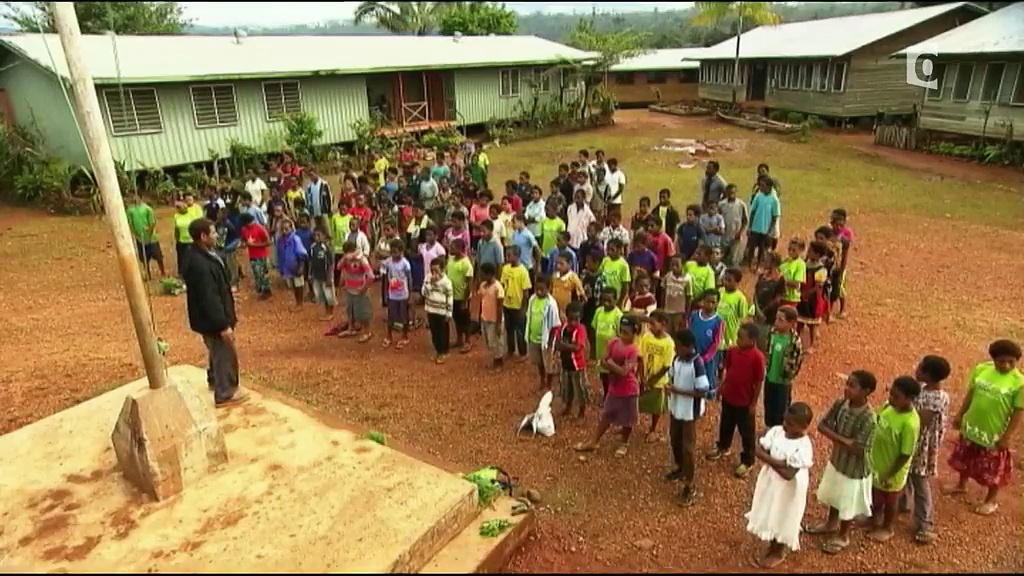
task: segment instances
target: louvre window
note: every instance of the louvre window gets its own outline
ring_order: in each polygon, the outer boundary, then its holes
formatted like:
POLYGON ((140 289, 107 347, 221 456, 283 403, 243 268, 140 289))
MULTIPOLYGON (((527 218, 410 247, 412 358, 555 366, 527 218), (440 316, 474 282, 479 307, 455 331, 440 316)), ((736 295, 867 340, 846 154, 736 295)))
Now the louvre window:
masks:
POLYGON ((302 109, 300 86, 298 81, 285 81, 281 82, 263 82, 263 90, 266 116, 268 121, 280 120, 289 115, 300 113, 302 109))
POLYGON ((111 128, 111 133, 115 136, 158 133, 163 130, 162 121, 156 89, 131 87, 120 89, 109 89, 104 91, 104 96, 111 128))
POLYGON ((234 87, 230 85, 207 85, 203 86, 192 86, 190 90, 195 121, 196 126, 200 128, 224 126, 232 126, 238 124, 238 115, 234 87))

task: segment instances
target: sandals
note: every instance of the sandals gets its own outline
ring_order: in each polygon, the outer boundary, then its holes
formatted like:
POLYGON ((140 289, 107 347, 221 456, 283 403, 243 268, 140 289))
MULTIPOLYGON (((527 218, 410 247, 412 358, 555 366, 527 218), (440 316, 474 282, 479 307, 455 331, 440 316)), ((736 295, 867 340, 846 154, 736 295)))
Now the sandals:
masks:
POLYGON ((628 452, 628 449, 626 445, 622 445, 615 450, 614 455, 617 458, 622 458, 626 456, 628 452))
POLYGON ((592 452, 596 450, 597 446, 592 444, 586 443, 581 442, 573 446, 573 450, 579 452, 592 452))
POLYGON ((357 339, 357 343, 363 344, 371 340, 374 336, 372 332, 368 332, 368 333, 362 335, 357 339))
POLYGON ((402 349, 410 343, 409 340, 403 339, 398 342, 395 346, 396 351, 397 350, 401 350, 402 349))
POLYGON ((472 345, 468 343, 467 343, 460 348, 460 352, 461 354, 465 354, 469 353, 472 349, 472 345))
POLYGON ((803 532, 810 535, 830 535, 838 533, 838 527, 834 528, 831 527, 826 523, 803 527, 803 532))
POLYGON ((341 338, 349 338, 354 336, 359 333, 358 332, 348 329, 338 332, 337 336, 341 338))
POLYGON ((387 349, 391 346, 392 342, 390 339, 386 338, 381 343, 383 349, 387 349))
POLYGON ((937 534, 931 530, 921 529, 916 532, 914 536, 914 542, 920 544, 925 545, 929 545, 934 543, 937 539, 937 534))
POLYGON ((826 541, 822 544, 821 548, 824 553, 831 555, 838 555, 850 546, 850 540, 841 540, 837 538, 833 538, 826 541))
POLYGON ((975 514, 986 517, 994 515, 999 509, 999 504, 996 502, 988 502, 977 505, 973 510, 975 514))

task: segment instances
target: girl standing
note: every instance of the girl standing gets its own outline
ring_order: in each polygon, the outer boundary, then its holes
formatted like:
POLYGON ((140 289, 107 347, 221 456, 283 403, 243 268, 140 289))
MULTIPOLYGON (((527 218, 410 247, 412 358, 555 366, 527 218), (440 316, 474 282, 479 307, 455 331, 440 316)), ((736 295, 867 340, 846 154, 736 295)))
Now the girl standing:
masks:
POLYGON ((601 439, 611 426, 618 426, 621 430, 622 442, 615 452, 615 456, 621 458, 627 455, 629 437, 638 418, 638 399, 640 392, 640 385, 637 375, 641 368, 641 362, 635 340, 638 326, 636 321, 629 317, 623 317, 620 324, 619 337, 609 342, 607 352, 602 361, 602 365, 609 373, 607 395, 605 399, 601 418, 594 436, 590 442, 577 444, 574 449, 580 452, 590 452, 596 450, 601 439))
POLYGON ((785 290, 785 281, 782 277, 779 267, 782 261, 781 256, 776 252, 765 252, 754 290, 754 320, 759 329, 759 347, 765 352, 767 348, 768 336, 777 316, 778 311, 781 306, 785 290))
POLYGON ((824 242, 812 241, 807 251, 805 279, 800 288, 800 301, 797 307, 798 311, 798 334, 802 335, 803 328, 807 326, 809 333, 809 344, 806 350, 807 353, 812 353, 815 342, 816 330, 826 312, 826 300, 824 294, 824 286, 828 278, 828 272, 822 261, 827 251, 827 246, 824 242))
POLYGON ((1021 347, 1011 340, 997 340, 989 346, 990 361, 975 366, 968 378, 968 390, 961 407, 952 424, 960 431, 960 437, 949 460, 950 467, 959 473, 959 482, 946 492, 951 495, 966 494, 968 481, 972 480, 987 489, 984 501, 974 508, 974 512, 983 516, 990 516, 998 510, 997 498, 1001 489, 1009 484, 1012 466, 1009 445, 1024 412, 1024 375, 1016 366, 1022 355, 1021 347))
POLYGON ((430 262, 429 277, 424 281, 422 289, 430 334, 435 353, 434 360, 439 365, 445 362, 450 346, 449 321, 452 317, 454 304, 452 283, 445 274, 446 261, 441 255, 430 262))
POLYGON ((806 507, 806 498, 809 482, 809 469, 813 463, 813 448, 806 431, 813 418, 811 408, 806 404, 798 402, 791 405, 787 411, 783 425, 772 427, 760 440, 756 449, 756 457, 765 464, 759 473, 753 497, 751 509, 745 516, 747 520, 747 530, 761 540, 769 542, 766 552, 752 556, 751 564, 759 568, 775 568, 784 561, 788 550, 798 551, 801 521, 806 507))

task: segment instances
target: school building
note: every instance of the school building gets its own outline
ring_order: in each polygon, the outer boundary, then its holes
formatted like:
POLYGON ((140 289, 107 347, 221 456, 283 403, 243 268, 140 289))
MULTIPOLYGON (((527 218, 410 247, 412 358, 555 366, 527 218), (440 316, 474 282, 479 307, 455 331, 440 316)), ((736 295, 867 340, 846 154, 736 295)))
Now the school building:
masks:
MULTIPOLYGON (((852 118, 872 116, 882 113, 897 115, 910 114, 921 101, 922 88, 907 83, 905 64, 889 57, 895 52, 972 21, 985 13, 983 9, 967 2, 954 2, 928 7, 757 27, 740 37, 740 79, 736 101, 750 108, 777 109, 834 118, 852 118)), ((700 58, 699 94, 701 99, 728 103, 732 101, 736 41, 734 37, 702 51, 700 58)))
POLYGON ((931 77, 936 82, 935 86, 925 89, 921 103, 918 127, 923 129, 967 136, 977 136, 1024 141, 1024 2, 1018 2, 900 52, 894 57, 902 63, 908 56, 928 51, 933 62, 931 77))
MULTIPOLYGON (((465 126, 518 117, 536 99, 557 99, 562 88, 582 94, 582 86, 559 66, 588 59, 594 55, 533 36, 448 37, 444 36, 125 36, 87 35, 82 38, 84 57, 95 80, 114 155, 130 169, 177 166, 208 161, 214 153, 225 158, 233 141, 271 152, 283 119, 291 113, 308 112, 318 117, 323 145, 355 141, 354 123, 376 111, 388 118, 393 126, 412 132, 451 125, 465 126)), ((54 34, 0 35, 0 110, 8 123, 33 124, 40 130, 52 152, 72 163, 87 165, 87 155, 59 80, 68 78, 60 39, 54 34)))
POLYGON ((696 59, 703 48, 681 48, 656 50, 627 59, 611 67, 606 75, 605 84, 609 91, 621 107, 644 106, 656 103, 668 103, 696 101, 698 97, 697 81, 700 64, 696 59))

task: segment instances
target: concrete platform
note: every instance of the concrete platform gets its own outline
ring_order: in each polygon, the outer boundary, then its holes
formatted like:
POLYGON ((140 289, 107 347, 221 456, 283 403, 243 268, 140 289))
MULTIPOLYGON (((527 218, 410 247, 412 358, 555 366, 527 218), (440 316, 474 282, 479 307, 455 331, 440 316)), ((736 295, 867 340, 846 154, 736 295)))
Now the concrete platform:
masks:
MULTIPOLYGON (((461 532, 479 529, 476 487, 452 473, 362 438, 361 434, 330 425, 311 411, 254 391, 249 403, 218 412, 230 459, 225 469, 202 480, 182 496, 160 503, 146 501, 119 474, 109 436, 127 392, 147 386, 141 379, 0 438, 0 568, 4 570, 92 572, 418 572, 461 532)), ((171 367, 170 377, 205 389, 205 371, 189 366, 171 367)))
POLYGON ((533 512, 516 516, 511 516, 511 508, 516 503, 514 499, 506 496, 495 500, 490 507, 483 509, 478 517, 422 568, 420 574, 447 574, 496 573, 503 572, 509 558, 525 541, 535 526, 536 518, 533 512), (480 524, 493 519, 504 519, 513 524, 496 538, 486 538, 479 534, 480 524))

